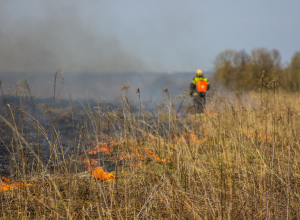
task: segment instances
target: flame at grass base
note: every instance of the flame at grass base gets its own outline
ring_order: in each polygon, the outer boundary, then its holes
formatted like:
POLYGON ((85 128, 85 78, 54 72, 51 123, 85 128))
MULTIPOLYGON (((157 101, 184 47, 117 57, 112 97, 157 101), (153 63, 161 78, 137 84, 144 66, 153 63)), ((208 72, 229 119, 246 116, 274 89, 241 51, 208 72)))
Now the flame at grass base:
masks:
POLYGON ((91 174, 91 176, 97 180, 102 180, 110 182, 113 182, 114 177, 114 173, 107 172, 103 171, 103 168, 102 167, 98 167, 94 169, 89 169, 89 171, 91 174))
POLYGON ((88 153, 88 154, 93 155, 91 154, 104 153, 108 153, 112 151, 109 148, 107 143, 104 143, 98 142, 94 148, 89 150, 88 153))
POLYGON ((2 177, 2 182, 0 182, 0 191, 10 191, 19 189, 21 187, 27 186, 31 186, 34 184, 27 184, 20 182, 12 182, 11 184, 9 178, 2 177))

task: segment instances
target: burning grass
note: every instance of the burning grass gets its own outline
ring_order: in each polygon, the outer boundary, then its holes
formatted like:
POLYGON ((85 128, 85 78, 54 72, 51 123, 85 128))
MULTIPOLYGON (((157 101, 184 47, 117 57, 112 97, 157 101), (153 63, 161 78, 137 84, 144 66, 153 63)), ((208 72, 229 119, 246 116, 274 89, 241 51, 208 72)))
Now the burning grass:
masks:
MULTIPOLYGON (((187 114, 181 118, 177 118, 177 107, 169 96, 164 104, 159 105, 156 112, 143 111, 139 109, 133 110, 128 98, 123 97, 119 109, 98 108, 94 111, 86 108, 85 117, 90 121, 84 121, 74 139, 73 149, 68 147, 68 154, 60 153, 59 142, 56 138, 49 148, 55 150, 53 166, 47 166, 49 162, 42 161, 44 165, 29 171, 18 164, 13 171, 30 180, 29 176, 34 177, 35 181, 20 181, 12 182, 4 178, 0 184, 1 219, 13 218, 28 219, 192 219, 300 219, 300 213, 300 147, 300 103, 293 94, 244 94, 249 98, 215 95, 208 99, 207 111, 204 117, 187 114), (251 103, 242 101, 251 99, 251 103)), ((15 154, 12 161, 22 161, 22 157, 15 154)), ((10 144, 13 145, 20 142, 16 135, 10 144)))
POLYGON ((32 183, 28 184, 24 183, 20 181, 16 182, 11 182, 9 178, 3 177, 2 178, 2 182, 0 182, 0 191, 7 191, 20 190, 20 189, 25 187, 28 186, 33 186, 33 184, 32 183))
POLYGON ((95 146, 93 147, 88 150, 88 154, 93 155, 91 154, 104 153, 108 153, 112 151, 113 150, 109 148, 111 148, 111 145, 112 144, 99 142, 95 144, 93 143, 91 144, 95 146))
POLYGON ((114 173, 107 172, 103 171, 103 168, 101 167, 97 167, 97 168, 89 170, 91 172, 91 176, 97 180, 104 180, 109 182, 113 182, 114 177, 114 173))

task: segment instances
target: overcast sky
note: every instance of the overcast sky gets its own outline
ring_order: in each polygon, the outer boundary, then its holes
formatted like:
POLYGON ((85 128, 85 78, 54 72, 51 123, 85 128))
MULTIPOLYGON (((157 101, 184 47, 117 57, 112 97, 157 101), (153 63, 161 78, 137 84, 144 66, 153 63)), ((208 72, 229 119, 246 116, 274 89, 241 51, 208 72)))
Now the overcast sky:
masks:
POLYGON ((249 1, 233 0, 125 0, 63 0, 13 0, 0 0, 0 71, 53 72, 62 67, 65 71, 82 72, 169 72, 194 71, 199 68, 208 71, 212 70, 214 60, 218 53, 226 49, 245 50, 249 53, 254 48, 278 49, 281 54, 283 63, 289 62, 293 54, 300 49, 300 0, 253 0, 249 1))

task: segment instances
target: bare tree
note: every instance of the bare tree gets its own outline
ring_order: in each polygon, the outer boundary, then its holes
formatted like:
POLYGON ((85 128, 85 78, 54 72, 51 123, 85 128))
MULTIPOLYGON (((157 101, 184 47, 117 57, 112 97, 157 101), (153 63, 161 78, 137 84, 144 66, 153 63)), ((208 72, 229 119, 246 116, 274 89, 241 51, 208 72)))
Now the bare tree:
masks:
POLYGON ((230 88, 241 89, 254 89, 258 87, 258 82, 261 76, 262 72, 264 72, 266 80, 271 80, 275 78, 279 78, 282 74, 281 61, 281 57, 279 51, 275 49, 269 51, 265 48, 260 48, 251 50, 251 55, 247 54, 244 50, 238 52, 234 50, 226 50, 220 53, 216 58, 214 64, 214 79, 218 82, 225 86, 230 88))
POLYGON ((234 68, 235 70, 234 63, 234 59, 235 55, 237 52, 233 50, 226 50, 220 53, 219 53, 214 62, 214 77, 216 81, 228 87, 229 86, 230 86, 234 73, 234 68))
POLYGON ((300 89, 300 51, 297 52, 296 51, 291 60, 291 61, 290 65, 285 69, 285 73, 287 80, 287 89, 291 90, 292 91, 299 91, 300 89))

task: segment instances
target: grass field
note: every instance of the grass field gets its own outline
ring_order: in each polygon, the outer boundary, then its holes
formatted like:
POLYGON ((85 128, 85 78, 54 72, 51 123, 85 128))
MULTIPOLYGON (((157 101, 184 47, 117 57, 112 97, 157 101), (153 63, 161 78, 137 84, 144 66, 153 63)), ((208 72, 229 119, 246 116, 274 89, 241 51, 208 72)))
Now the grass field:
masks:
MULTIPOLYGON (((13 138, 5 146, 9 149, 19 147, 20 154, 11 152, 12 170, 17 170, 22 174, 19 179, 11 180, 4 176, 0 185, 0 219, 300 219, 300 163, 300 123, 300 103, 298 95, 281 92, 271 88, 261 93, 257 92, 231 94, 211 92, 208 98, 207 108, 205 117, 196 117, 191 113, 185 113, 190 107, 182 106, 182 118, 176 115, 184 96, 176 97, 167 93, 164 100, 158 105, 155 111, 144 109, 136 94, 136 103, 126 96, 126 88, 123 89, 118 108, 113 109, 102 107, 90 108, 86 106, 81 126, 75 131, 73 139, 74 150, 61 145, 55 122, 55 109, 49 107, 48 117, 52 119, 51 137, 47 137, 50 154, 50 161, 40 161, 38 150, 34 154, 37 165, 29 169, 22 148, 32 148, 21 135, 21 129, 14 124, 14 109, 7 108, 11 119, 1 117, 7 129, 14 132, 13 138)), ((43 127, 35 120, 34 113, 30 119, 33 125, 32 129, 40 136, 47 135, 43 127)))

